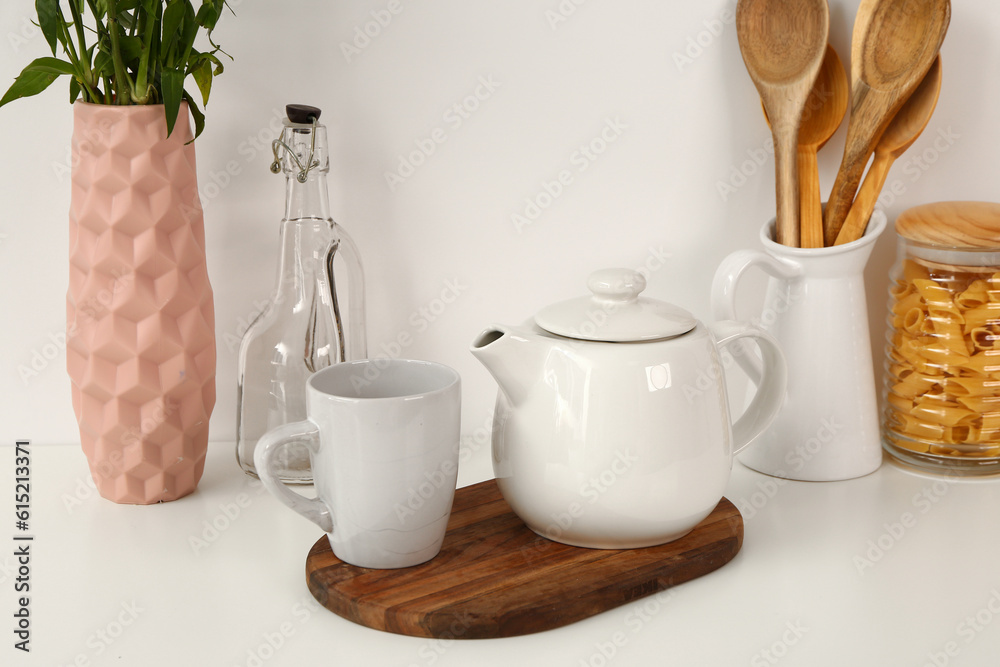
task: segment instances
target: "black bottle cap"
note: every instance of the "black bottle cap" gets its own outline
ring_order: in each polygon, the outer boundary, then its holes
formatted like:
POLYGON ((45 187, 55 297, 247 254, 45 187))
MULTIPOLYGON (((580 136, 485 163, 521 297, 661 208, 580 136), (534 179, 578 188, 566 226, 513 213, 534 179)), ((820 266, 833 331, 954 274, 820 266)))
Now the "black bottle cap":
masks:
POLYGON ((290 104, 286 106, 286 114, 290 122, 301 124, 311 124, 314 118, 317 122, 322 112, 320 109, 312 106, 296 104, 290 104))

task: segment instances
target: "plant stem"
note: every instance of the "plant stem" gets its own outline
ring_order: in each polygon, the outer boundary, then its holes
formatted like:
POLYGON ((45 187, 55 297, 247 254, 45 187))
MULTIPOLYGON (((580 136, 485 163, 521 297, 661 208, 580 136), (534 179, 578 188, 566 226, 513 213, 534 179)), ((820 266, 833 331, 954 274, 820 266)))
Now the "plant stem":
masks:
POLYGON ((152 86, 148 82, 149 59, 153 48, 152 44, 155 31, 157 27, 157 22, 155 14, 151 17, 144 11, 140 10, 140 20, 143 33, 142 43, 144 47, 140 59, 136 83, 136 91, 133 95, 133 101, 138 104, 145 104, 149 102, 152 86))
POLYGON ((70 61, 75 67, 79 67, 79 60, 73 40, 66 27, 65 23, 60 22, 59 28, 61 40, 64 50, 70 61))
POLYGON ((134 88, 131 80, 128 76, 122 59, 119 38, 119 26, 117 8, 117 0, 107 0, 107 20, 111 43, 112 57, 115 73, 115 102, 120 105, 128 105, 131 97, 134 93, 134 88))
MULTIPOLYGON (((110 42, 110 35, 105 25, 100 19, 100 13, 95 0, 87 0, 87 4, 95 18, 95 22, 96 26, 95 31, 98 36, 98 46, 103 38, 110 42)), ((111 80, 107 77, 101 77, 103 84, 103 104, 110 105, 112 102, 112 89, 111 80)), ((95 99, 95 102, 100 101, 95 99)))
POLYGON ((104 37, 110 38, 104 25, 99 18, 99 11, 97 6, 95 0, 87 0, 88 5, 96 20, 96 30, 99 40, 104 37))
POLYGON ((97 95, 91 84, 90 78, 87 74, 87 70, 84 69, 77 54, 72 38, 68 31, 64 22, 60 20, 59 25, 59 40, 66 54, 74 68, 80 75, 78 79, 89 97, 89 101, 97 101, 97 95))
POLYGON ((74 24, 79 42, 80 62, 84 81, 89 88, 94 83, 94 79, 87 54, 87 48, 82 16, 78 9, 76 2, 72 1, 69 4, 74 24))

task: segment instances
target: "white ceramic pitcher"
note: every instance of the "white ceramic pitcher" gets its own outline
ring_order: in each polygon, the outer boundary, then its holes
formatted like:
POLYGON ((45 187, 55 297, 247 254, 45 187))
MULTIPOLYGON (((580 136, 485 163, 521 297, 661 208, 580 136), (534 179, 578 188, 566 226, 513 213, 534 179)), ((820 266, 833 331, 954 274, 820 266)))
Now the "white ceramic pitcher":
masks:
MULTIPOLYGON (((765 251, 739 250, 725 258, 717 271, 712 288, 713 316, 722 319, 736 319, 736 289, 745 270, 755 266, 770 276, 762 313, 752 320, 778 340, 788 365, 787 395, 781 412, 755 445, 739 456, 743 464, 766 474, 795 480, 828 481, 861 477, 877 470, 882 461, 874 372, 871 352, 863 272, 875 242, 886 227, 886 215, 877 209, 872 216, 864 237, 851 243, 832 247, 808 249, 783 246, 774 241, 773 220, 763 227, 760 236, 765 251)), ((735 357, 754 381, 760 374, 760 360, 750 351, 735 357)))

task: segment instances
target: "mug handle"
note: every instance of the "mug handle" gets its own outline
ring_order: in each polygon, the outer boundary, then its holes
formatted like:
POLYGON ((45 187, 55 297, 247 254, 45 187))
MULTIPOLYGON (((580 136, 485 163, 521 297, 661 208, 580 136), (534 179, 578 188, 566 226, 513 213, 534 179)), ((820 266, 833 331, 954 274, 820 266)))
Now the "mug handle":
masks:
POLYGON ((274 457, 281 446, 293 441, 302 442, 308 447, 311 462, 320 447, 319 429, 317 425, 309 420, 284 424, 273 429, 260 438, 255 448, 254 461, 257 473, 265 488, 284 504, 307 519, 318 525, 326 533, 333 533, 332 513, 326 503, 320 498, 310 499, 292 491, 280 479, 275 468, 276 463, 274 457))
MULTIPOLYGON (((714 276, 711 292, 711 302, 714 320, 738 320, 736 312, 736 293, 739 281, 748 268, 756 266, 772 277, 787 280, 795 279, 802 275, 802 269, 799 265, 778 259, 764 252, 744 249, 733 252, 722 261, 714 276)), ((753 354, 735 354, 737 361, 755 385, 760 386, 762 375, 762 366, 760 360, 753 354)))
MULTIPOLYGON (((733 424, 734 456, 748 445, 769 426, 784 404, 787 378, 787 368, 784 356, 776 340, 768 333, 751 325, 731 320, 723 320, 709 325, 718 345, 723 346, 742 338, 752 338, 756 340, 763 362, 754 397, 740 418, 733 424)), ((737 359, 751 355, 744 354, 736 356, 737 359)))

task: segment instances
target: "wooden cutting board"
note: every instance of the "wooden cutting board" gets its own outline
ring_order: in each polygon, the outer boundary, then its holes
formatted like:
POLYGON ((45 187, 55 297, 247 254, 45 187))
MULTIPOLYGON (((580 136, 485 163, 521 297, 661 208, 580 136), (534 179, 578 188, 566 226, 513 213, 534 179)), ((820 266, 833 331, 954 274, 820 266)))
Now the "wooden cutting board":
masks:
POLYGON ((622 550, 600 550, 568 546, 542 538, 527 528, 504 501, 494 479, 457 490, 442 550, 433 560, 418 566, 393 570, 366 569, 347 564, 334 557, 325 534, 313 546, 305 562, 308 588, 320 604, 344 618, 375 629, 412 636, 444 638, 492 638, 522 635, 560 627, 709 573, 731 560, 742 547, 743 521, 739 511, 725 497, 702 523, 682 539, 656 547, 622 550))

